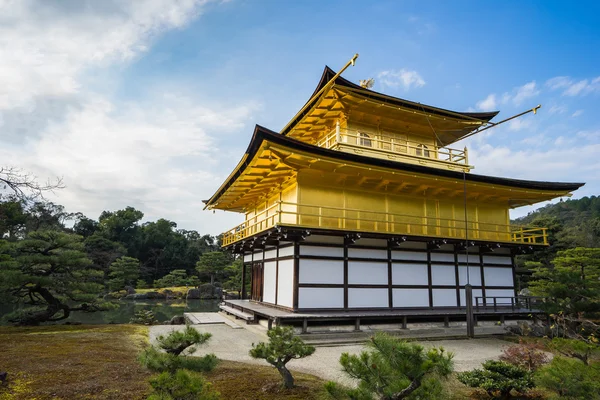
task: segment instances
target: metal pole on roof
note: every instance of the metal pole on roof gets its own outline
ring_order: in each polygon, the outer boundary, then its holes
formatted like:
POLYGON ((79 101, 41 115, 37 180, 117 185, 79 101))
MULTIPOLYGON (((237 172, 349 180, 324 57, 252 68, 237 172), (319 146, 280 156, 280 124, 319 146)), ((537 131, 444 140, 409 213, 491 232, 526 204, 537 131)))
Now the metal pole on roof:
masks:
POLYGON ((537 105, 537 106, 533 108, 515 115, 498 122, 494 123, 490 122, 487 122, 486 126, 484 127, 471 132, 460 139, 461 140, 465 139, 471 136, 481 132, 499 125, 514 119, 532 112, 537 115, 537 110, 541 108, 541 105, 537 105))
POLYGON ((296 120, 299 115, 300 115, 310 106, 313 99, 318 98, 324 91, 328 89, 334 84, 336 79, 350 66, 354 66, 356 61, 360 54, 356 53, 339 71, 339 72, 334 75, 319 91, 312 96, 295 116, 286 125, 280 132, 283 132, 289 127, 292 122, 296 120))

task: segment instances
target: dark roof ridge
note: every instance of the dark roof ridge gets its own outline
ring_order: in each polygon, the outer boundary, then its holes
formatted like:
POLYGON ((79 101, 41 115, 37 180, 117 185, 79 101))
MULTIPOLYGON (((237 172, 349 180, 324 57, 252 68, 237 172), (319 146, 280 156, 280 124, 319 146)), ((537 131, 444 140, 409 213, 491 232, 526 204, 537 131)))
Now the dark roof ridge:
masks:
POLYGON ((586 184, 584 183, 534 181, 474 174, 447 170, 426 166, 371 157, 318 147, 280 134, 257 124, 245 154, 248 155, 243 165, 231 174, 228 179, 209 200, 204 201, 207 205, 220 196, 243 171, 252 160, 256 152, 265 140, 323 156, 380 167, 444 177, 462 180, 463 176, 469 182, 475 182, 517 187, 522 189, 568 191, 573 191, 586 184))

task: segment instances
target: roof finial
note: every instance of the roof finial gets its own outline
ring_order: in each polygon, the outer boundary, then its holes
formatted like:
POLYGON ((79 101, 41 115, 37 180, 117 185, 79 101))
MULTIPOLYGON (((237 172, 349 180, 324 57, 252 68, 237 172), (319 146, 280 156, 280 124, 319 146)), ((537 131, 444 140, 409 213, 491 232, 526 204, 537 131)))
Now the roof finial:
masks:
POLYGON ((362 88, 369 89, 374 86, 374 79, 372 78, 368 78, 368 79, 359 81, 359 84, 362 88))

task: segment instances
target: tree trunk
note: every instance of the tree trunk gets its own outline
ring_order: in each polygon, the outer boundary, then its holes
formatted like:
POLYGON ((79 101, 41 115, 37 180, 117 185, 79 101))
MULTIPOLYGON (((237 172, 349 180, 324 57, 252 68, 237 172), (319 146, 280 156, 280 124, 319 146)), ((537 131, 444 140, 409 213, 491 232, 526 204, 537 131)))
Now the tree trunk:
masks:
POLYGON ((284 386, 286 389, 290 389, 294 387, 294 379, 292 375, 285 365, 281 365, 283 366, 277 366, 277 369, 282 377, 284 382, 284 386))
POLYGON ((215 276, 211 274, 210 276, 211 280, 211 285, 215 286, 214 285, 214 282, 215 276))
POLYGON ((404 399, 407 397, 421 386, 421 380, 419 379, 415 379, 409 384, 410 385, 398 393, 394 393, 391 397, 392 400, 399 400, 404 399))

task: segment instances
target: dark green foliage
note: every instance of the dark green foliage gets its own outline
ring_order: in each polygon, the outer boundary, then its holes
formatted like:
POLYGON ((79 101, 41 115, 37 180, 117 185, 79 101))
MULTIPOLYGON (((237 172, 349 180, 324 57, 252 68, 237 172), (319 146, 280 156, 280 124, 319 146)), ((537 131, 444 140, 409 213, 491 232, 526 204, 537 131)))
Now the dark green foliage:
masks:
POLYGON ((136 312, 132 318, 130 319, 130 323, 132 324, 147 325, 153 325, 158 324, 159 321, 156 318, 153 312, 149 310, 142 310, 137 312, 136 312))
POLYGON ((533 295, 549 298, 549 302, 545 304, 547 312, 555 314, 561 312, 567 315, 575 315, 582 312, 592 313, 600 311, 600 248, 576 248, 559 252, 556 258, 552 261, 553 267, 549 268, 541 266, 534 270, 533 280, 530 284, 530 289, 533 295))
POLYGON ((215 278, 219 278, 225 275, 225 268, 232 263, 231 255, 218 251, 214 251, 212 252, 208 252, 201 255, 199 260, 196 265, 196 269, 200 274, 200 276, 208 277, 211 284, 214 284, 215 278))
POLYGON ((312 355, 316 348, 306 344, 299 338, 294 335, 293 327, 283 327, 279 326, 272 329, 267 332, 269 339, 269 343, 261 342, 253 346, 249 353, 251 357, 256 358, 264 359, 276 368, 282 377, 284 387, 288 389, 294 387, 294 379, 290 371, 287 369, 286 364, 293 359, 300 359, 312 355))
POLYGON ((153 392, 148 398, 148 400, 215 400, 219 399, 219 395, 211 389, 210 383, 206 382, 202 376, 184 369, 180 369, 173 373, 165 372, 149 380, 153 392))
POLYGON ((536 384, 553 392, 560 398, 578 400, 596 400, 600 399, 600 364, 589 366, 576 359, 572 359, 556 356, 551 363, 537 371, 535 378, 536 384))
POLYGON ((194 286, 199 283, 197 276, 188 276, 186 270, 182 269, 177 269, 172 271, 168 274, 154 282, 154 287, 159 288, 169 287, 184 286, 194 286))
POLYGON ((600 355, 600 346, 594 343, 590 343, 580 340, 561 338, 553 338, 549 345, 551 349, 565 356, 575 358, 581 361, 585 366, 589 365, 593 356, 600 355))
POLYGON ((140 265, 139 260, 129 257, 120 257, 109 266, 109 278, 108 285, 110 290, 120 290, 128 286, 134 286, 140 272, 140 265))
POLYGON ((17 324, 32 325, 66 319, 73 311, 91 312, 101 310, 105 305, 99 303, 98 296, 103 290, 102 273, 90 267, 91 263, 87 257, 80 236, 56 231, 31 232, 26 238, 8 247, 4 246, 4 251, 12 257, 11 261, 4 262, 0 271, 0 291, 9 294, 12 299, 21 305, 20 315, 11 321, 17 324))
MULTIPOLYGON (((224 282, 224 288, 230 291, 238 292, 241 290, 242 280, 243 263, 242 259, 237 259, 224 269, 225 274, 230 278, 224 282)), ((251 268, 247 268, 246 273, 246 292, 250 292, 251 272, 251 268)))
POLYGON ((592 196, 574 200, 568 200, 542 207, 525 217, 517 219, 515 222, 522 225, 549 227, 549 247, 539 250, 530 255, 520 256, 518 260, 519 265, 524 265, 524 261, 537 261, 548 267, 558 251, 576 247, 600 247, 600 196, 592 196))
MULTIPOLYGON (((209 333, 200 333, 189 325, 182 331, 175 330, 166 336, 162 335, 156 338, 157 345, 148 347, 140 355, 140 363, 150 370, 158 372, 169 371, 172 373, 179 369, 185 369, 203 372, 211 371, 217 365, 218 360, 214 354, 209 354, 202 357, 188 357, 180 355, 189 347, 206 343, 212 335, 209 333), (165 351, 164 353, 159 350, 165 351)), ((193 354, 196 349, 192 348, 188 350, 188 354, 193 354)))
POLYGON ((409 399, 436 399, 442 397, 442 391, 440 380, 450 375, 453 370, 452 353, 448 353, 442 348, 433 348, 427 351, 420 345, 408 342, 385 333, 376 333, 367 344, 368 350, 362 352, 358 355, 342 354, 340 361, 343 369, 350 377, 359 380, 358 388, 354 389, 343 388, 332 382, 328 383, 326 388, 330 395, 337 399, 348 398, 357 400, 378 398, 384 400, 409 399))
POLYGON ((123 245, 117 242, 112 241, 107 238, 101 233, 97 232, 86 238, 84 242, 86 252, 91 260, 95 269, 102 270, 107 278, 110 266, 116 259, 125 255, 127 251, 123 245))
POLYGON ((511 398, 511 391, 522 393, 535 386, 532 373, 523 368, 501 361, 488 360, 483 365, 483 370, 477 369, 472 371, 464 372, 457 375, 458 380, 462 383, 471 387, 484 389, 491 398, 507 399, 511 398))
MULTIPOLYGON (((187 348, 194 345, 201 345, 207 342, 212 336, 210 333, 201 333, 191 326, 187 326, 183 331, 172 331, 169 335, 165 336, 162 335, 157 337, 158 346, 170 354, 179 355, 187 348)), ((193 353, 195 349, 191 349, 190 353, 193 353)))
POLYGON ((218 363, 218 359, 214 354, 210 354, 200 357, 192 356, 194 357, 180 356, 161 352, 155 347, 152 346, 147 348, 140 354, 139 359, 140 363, 145 367, 154 372, 175 371, 179 369, 186 369, 199 372, 209 372, 213 370, 218 363))

